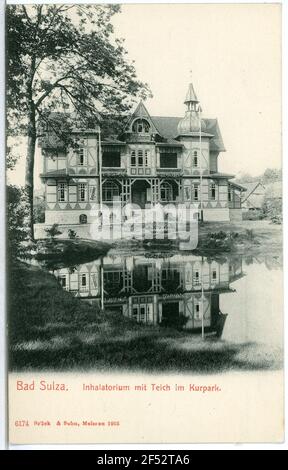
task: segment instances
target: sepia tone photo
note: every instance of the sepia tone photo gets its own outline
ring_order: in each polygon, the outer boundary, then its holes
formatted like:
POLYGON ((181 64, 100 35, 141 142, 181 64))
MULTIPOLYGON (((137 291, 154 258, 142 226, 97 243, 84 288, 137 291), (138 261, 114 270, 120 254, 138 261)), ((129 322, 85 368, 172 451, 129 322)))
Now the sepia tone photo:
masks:
MULTIPOLYGON (((251 394, 244 397, 248 417, 250 406, 259 416, 270 403, 268 395, 255 406, 255 392, 269 380, 275 385, 278 407, 262 430, 244 428, 245 416, 235 413, 235 425, 240 433, 212 430, 204 433, 188 430, 189 411, 181 436, 183 442, 279 441, 282 437, 282 384, 283 360, 281 96, 281 4, 70 4, 8 4, 6 8, 7 264, 7 298, 10 435, 13 443, 107 442, 106 437, 85 434, 87 425, 80 413, 78 435, 43 435, 40 424, 21 433, 17 426, 20 407, 32 416, 34 399, 45 401, 46 418, 62 411, 54 391, 71 391, 92 410, 98 393, 114 392, 113 398, 105 397, 105 405, 119 411, 119 396, 133 391, 132 403, 136 393, 203 392, 218 395, 216 409, 223 390, 231 390, 231 406, 237 400, 235 382, 251 384, 251 394), (40 392, 50 392, 49 400, 40 392), (141 387, 134 382, 140 376, 141 387)), ((162 419, 158 436, 146 431, 144 442, 172 442, 178 434, 162 419)), ((110 442, 136 442, 140 435, 124 427, 121 436, 109 434, 110 442)), ((144 401, 135 413, 149 413, 144 401)))

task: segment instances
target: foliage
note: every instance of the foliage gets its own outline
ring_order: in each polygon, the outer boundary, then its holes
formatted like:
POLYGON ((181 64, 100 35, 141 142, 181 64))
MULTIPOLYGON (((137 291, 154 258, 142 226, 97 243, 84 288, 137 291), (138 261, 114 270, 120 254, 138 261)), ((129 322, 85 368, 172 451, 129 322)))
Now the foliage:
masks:
POLYGON ((57 5, 8 5, 7 10, 7 93, 8 118, 14 117, 27 119, 31 97, 34 106, 41 115, 47 107, 54 110, 59 104, 61 110, 74 109, 82 116, 98 121, 100 112, 121 113, 126 112, 131 105, 130 98, 138 93, 145 97, 148 90, 147 86, 137 81, 134 66, 126 61, 123 40, 114 38, 111 17, 120 10, 119 5, 57 5), (32 96, 27 95, 31 92, 32 96))
POLYGON ((259 209, 257 209, 253 210, 243 211, 242 216, 243 216, 243 220, 261 220, 265 218, 265 216, 266 216, 264 211, 259 209))
POLYGON ((282 171, 281 169, 273 168, 267 168, 262 175, 256 176, 252 176, 248 173, 244 173, 235 180, 236 182, 241 183, 245 186, 245 182, 247 183, 256 182, 260 181, 263 185, 277 181, 283 180, 282 179, 282 171))
POLYGON ((33 211, 34 213, 34 223, 44 223, 45 221, 45 200, 41 198, 42 199, 38 198, 34 203, 33 211))
MULTIPOLYGON (((127 61, 123 41, 114 37, 111 17, 120 10, 120 5, 104 4, 85 5, 81 4, 71 4, 23 5, 7 5, 6 13, 7 83, 6 103, 8 136, 21 134, 27 136, 26 176, 25 185, 28 206, 27 223, 30 229, 30 238, 33 238, 33 178, 36 141, 43 129, 43 125, 48 126, 62 139, 69 141, 69 134, 76 121, 79 128, 95 127, 101 120, 101 115, 107 114, 117 116, 125 114, 131 108, 132 102, 131 98, 137 96, 145 97, 149 92, 148 87, 137 80, 134 65, 127 61), (61 112, 61 118, 55 116, 51 112, 61 112), (74 113, 74 123, 70 114, 74 113)), ((13 166, 13 157, 8 157, 8 164, 13 166)))
POLYGON ((44 229, 50 238, 53 243, 55 241, 55 237, 62 234, 62 233, 58 228, 58 224, 56 223, 49 228, 44 229))
POLYGON ((76 231, 75 231, 71 229, 68 230, 68 235, 69 239, 74 239, 78 238, 76 231))
POLYGON ((265 197, 265 199, 263 205, 263 212, 265 213, 266 217, 270 219, 273 223, 281 224, 282 222, 282 200, 279 198, 273 198, 265 197))
POLYGON ((27 241, 27 231, 24 224, 24 219, 26 215, 25 196, 23 190, 17 186, 9 185, 7 188, 7 252, 9 261, 14 261, 25 254, 25 248, 23 242, 27 241))
POLYGON ((273 168, 274 169, 269 168, 267 169, 266 169, 261 180, 263 184, 265 184, 274 182, 282 180, 282 170, 273 168))
POLYGON ((254 229, 246 229, 245 234, 246 235, 246 239, 250 241, 254 240, 255 236, 253 230, 254 229))

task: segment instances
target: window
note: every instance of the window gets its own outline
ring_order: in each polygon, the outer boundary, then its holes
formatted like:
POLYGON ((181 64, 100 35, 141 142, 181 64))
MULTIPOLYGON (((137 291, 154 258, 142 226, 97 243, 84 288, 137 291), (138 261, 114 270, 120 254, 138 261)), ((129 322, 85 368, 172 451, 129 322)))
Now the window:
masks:
POLYGON ((216 280, 217 278, 217 273, 215 269, 213 269, 212 274, 212 280, 216 280))
POLYGON ((119 186, 113 181, 106 181, 103 185, 102 191, 102 195, 103 201, 109 202, 114 200, 114 198, 119 198, 120 194, 119 186))
POLYGON ((87 184, 85 183, 80 183, 78 186, 78 198, 80 202, 85 202, 87 199, 87 184))
POLYGON ((85 147, 80 147, 77 152, 78 154, 78 164, 79 166, 83 166, 86 165, 86 152, 84 148, 85 147))
POLYGON ((131 166, 136 166, 136 153, 137 152, 133 151, 131 153, 131 166))
POLYGON ((198 184, 194 184, 193 189, 193 197, 194 201, 198 201, 199 197, 199 186, 198 184))
POLYGON ((199 280, 199 271, 195 271, 194 274, 194 281, 195 285, 199 285, 200 281, 199 280))
POLYGON ((199 303, 196 303, 195 308, 195 320, 199 320, 200 318, 200 307, 199 303))
POLYGON ((198 153, 199 152, 195 151, 193 153, 193 167, 198 167, 198 153))
POLYGON ((103 152, 102 161, 102 166, 105 167, 120 167, 121 165, 120 151, 105 151, 103 152))
POLYGON ((143 157, 143 152, 142 150, 138 150, 138 166, 142 167, 144 162, 143 157))
POLYGON ((177 153, 161 153, 160 156, 160 168, 177 168, 177 153))
POLYGON ((80 289, 81 291, 85 291, 89 290, 87 288, 87 277, 86 272, 85 274, 81 274, 80 277, 80 289))
POLYGON ((149 122, 144 119, 138 119, 136 120, 135 120, 132 126, 132 132, 137 133, 143 134, 144 133, 149 133, 150 127, 149 122))
POLYGON ((65 183, 58 183, 58 201, 61 202, 66 202, 67 198, 67 184, 65 183))
POLYGON ((91 201, 95 201, 96 199, 96 186, 94 185, 89 185, 89 200, 91 201))
POLYGON ((232 198, 231 186, 230 188, 229 186, 228 191, 228 201, 231 202, 232 198))
POLYGON ((66 275, 60 275, 58 278, 60 284, 63 289, 66 290, 68 289, 66 275))
POLYGON ((118 271, 106 271, 104 274, 104 281, 107 283, 115 285, 119 285, 120 283, 120 272, 118 271))
POLYGON ((172 187, 170 183, 166 181, 165 183, 165 181, 161 184, 160 191, 160 196, 162 201, 172 201, 173 199, 173 192, 172 187))
POLYGON ((210 186, 211 192, 211 200, 215 200, 216 198, 216 187, 215 183, 211 183, 211 188, 210 186))
POLYGON ((140 321, 143 321, 141 322, 145 321, 146 311, 145 306, 140 306, 140 321))
POLYGON ((87 224, 87 215, 85 214, 81 214, 79 217, 79 223, 82 224, 87 224))
POLYGON ((149 153, 146 149, 145 151, 145 165, 146 167, 149 166, 149 153))
POLYGON ((149 166, 148 153, 148 152, 146 149, 143 153, 143 150, 139 150, 138 149, 137 154, 135 150, 131 151, 131 166, 134 167, 138 166, 139 167, 149 166))

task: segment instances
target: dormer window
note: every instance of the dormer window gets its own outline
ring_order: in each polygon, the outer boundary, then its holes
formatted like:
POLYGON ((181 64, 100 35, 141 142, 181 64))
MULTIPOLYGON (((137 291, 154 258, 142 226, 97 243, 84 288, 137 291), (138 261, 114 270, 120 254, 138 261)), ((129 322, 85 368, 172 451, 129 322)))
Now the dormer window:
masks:
POLYGON ((133 124, 132 127, 132 132, 135 133, 142 134, 149 133, 150 127, 150 126, 147 120, 143 119, 136 119, 133 124))

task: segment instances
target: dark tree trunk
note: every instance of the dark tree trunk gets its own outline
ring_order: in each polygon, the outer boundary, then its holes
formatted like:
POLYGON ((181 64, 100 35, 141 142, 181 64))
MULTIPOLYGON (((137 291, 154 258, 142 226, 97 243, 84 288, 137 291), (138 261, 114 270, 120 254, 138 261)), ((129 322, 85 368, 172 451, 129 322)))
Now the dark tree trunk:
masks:
POLYGON ((28 131, 27 155, 26 160, 25 186, 25 188, 28 207, 27 221, 28 227, 29 232, 28 232, 30 240, 34 241, 34 228, 33 224, 34 220, 33 211, 33 200, 34 178, 34 160, 35 156, 36 134, 36 124, 34 104, 32 101, 30 104, 29 116, 28 131))

